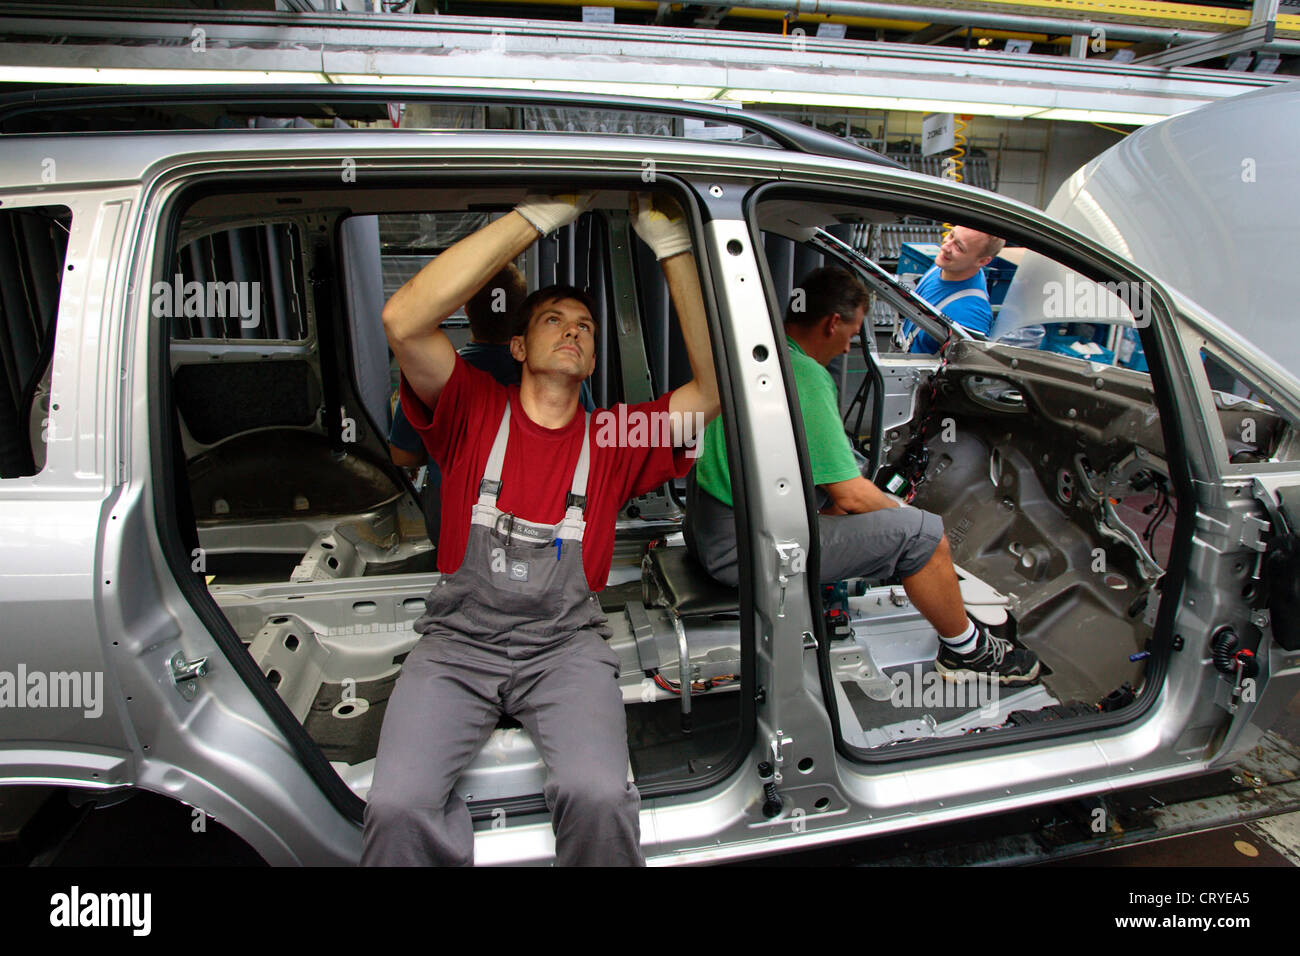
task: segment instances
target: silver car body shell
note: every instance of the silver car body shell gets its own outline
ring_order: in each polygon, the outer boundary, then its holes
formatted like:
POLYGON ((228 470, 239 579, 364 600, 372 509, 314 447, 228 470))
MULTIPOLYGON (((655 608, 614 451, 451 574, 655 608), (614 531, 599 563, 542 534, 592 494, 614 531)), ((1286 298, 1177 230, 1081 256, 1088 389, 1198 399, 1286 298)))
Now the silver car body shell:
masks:
MULTIPOLYGON (((43 472, 0 485, 0 591, 6 659, 24 658, 29 668, 104 669, 107 702, 99 722, 56 723, 47 712, 5 713, 0 775, 11 783, 53 782, 93 788, 142 787, 201 809, 231 828, 271 863, 348 864, 359 856, 360 828, 332 805, 186 601, 165 564, 153 515, 147 397, 150 340, 147 296, 165 203, 185 183, 217 175, 337 170, 344 158, 354 161, 358 180, 390 171, 484 168, 523 175, 601 169, 639 177, 649 156, 661 175, 721 184, 723 193, 701 238, 718 299, 741 434, 743 447, 757 581, 776 580, 775 541, 810 546, 806 514, 788 503, 801 486, 786 393, 754 357, 755 346, 778 349, 747 224, 739 217, 736 190, 776 180, 842 187, 917 201, 959 203, 973 213, 1070 244, 1101 267, 1124 269, 1122 259, 1032 209, 989 193, 865 164, 742 147, 576 135, 298 131, 6 137, 5 205, 63 203, 74 212, 54 358, 54 427, 43 472), (168 676, 168 660, 176 653, 213 662, 193 701, 183 699, 168 676), (57 184, 41 181, 46 158, 57 164, 57 184), (731 239, 742 244, 739 256, 723 251, 731 239)), ((642 802, 642 841, 650 862, 706 861, 755 855, 889 832, 1200 772, 1249 746, 1249 707, 1242 707, 1223 742, 1227 714, 1212 700, 1219 680, 1198 642, 1171 658, 1163 689, 1140 720, 1099 733, 1013 744, 936 758, 863 766, 836 752, 813 653, 802 638, 813 630, 808 594, 792 586, 779 617, 772 588, 755 588, 756 679, 765 689, 752 754, 728 780, 712 789, 642 802), (775 753, 782 758, 787 813, 765 820, 753 762, 775 753)), ((1173 402, 1199 493, 1197 521, 1207 516, 1206 549, 1195 556, 1175 625, 1185 634, 1206 634, 1214 618, 1215 553, 1231 550, 1233 530, 1251 503, 1224 497, 1194 389, 1191 363, 1164 311, 1156 312, 1157 334, 1168 347, 1173 402)), ((479 831, 479 862, 546 862, 554 852, 549 822, 479 831)), ((1300 677, 1298 659, 1274 655, 1268 674, 1293 688, 1300 677)))

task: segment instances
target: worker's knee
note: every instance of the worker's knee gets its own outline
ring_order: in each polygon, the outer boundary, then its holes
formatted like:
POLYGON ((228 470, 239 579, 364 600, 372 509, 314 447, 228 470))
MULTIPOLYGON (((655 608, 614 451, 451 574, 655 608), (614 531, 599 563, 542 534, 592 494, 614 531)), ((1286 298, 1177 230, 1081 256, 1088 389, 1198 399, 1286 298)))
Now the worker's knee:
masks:
POLYGON ((391 796, 385 792, 372 790, 368 797, 364 813, 364 827, 367 832, 386 833, 405 831, 418 827, 422 815, 428 813, 427 809, 417 808, 415 802, 397 794, 391 796))
POLYGON ((587 777, 571 777, 555 781, 555 800, 557 808, 561 807, 570 812, 585 815, 592 814, 602 817, 612 815, 622 811, 635 799, 635 792, 622 776, 601 778, 598 774, 587 777))
POLYGON ((431 806, 427 794, 416 795, 380 790, 369 795, 364 813, 361 861, 363 865, 404 866, 469 866, 473 864, 473 830, 469 813, 463 802, 456 799, 439 806, 431 806))
POLYGON ((915 527, 910 527, 901 548, 897 566, 898 575, 905 579, 933 566, 952 563, 951 549, 944 531, 942 519, 930 512, 918 511, 916 515, 917 523, 915 527))

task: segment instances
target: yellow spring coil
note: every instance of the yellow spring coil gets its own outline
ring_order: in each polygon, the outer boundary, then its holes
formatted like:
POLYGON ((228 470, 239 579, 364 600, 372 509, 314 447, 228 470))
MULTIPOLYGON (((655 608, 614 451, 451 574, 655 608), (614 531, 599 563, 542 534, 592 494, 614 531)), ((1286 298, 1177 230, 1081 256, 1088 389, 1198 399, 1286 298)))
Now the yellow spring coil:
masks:
MULTIPOLYGON (((944 160, 943 177, 958 182, 963 181, 964 156, 966 155, 966 132, 968 121, 973 118, 968 115, 954 116, 954 143, 952 155, 944 160)), ((945 235, 954 227, 949 223, 943 223, 943 231, 945 235)))

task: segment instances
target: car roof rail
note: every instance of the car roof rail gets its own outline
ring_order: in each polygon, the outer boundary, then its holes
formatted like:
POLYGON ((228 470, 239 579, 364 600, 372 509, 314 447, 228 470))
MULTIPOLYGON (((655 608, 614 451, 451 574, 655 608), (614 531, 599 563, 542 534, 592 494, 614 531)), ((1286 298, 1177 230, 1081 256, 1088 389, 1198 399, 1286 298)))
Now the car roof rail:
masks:
POLYGON ((206 84, 168 86, 146 85, 116 85, 69 87, 25 91, 0 96, 0 133, 31 131, 10 129, 15 119, 36 114, 47 120, 55 113, 70 114, 70 128, 46 132, 96 132, 92 113, 118 108, 147 108, 209 105, 286 107, 310 105, 318 108, 399 102, 414 103, 508 106, 542 106, 627 111, 726 123, 764 136, 785 150, 826 157, 847 159, 895 168, 907 168, 895 160, 852 141, 786 119, 708 103, 625 96, 527 90, 464 88, 414 88, 407 86, 332 84, 206 84))

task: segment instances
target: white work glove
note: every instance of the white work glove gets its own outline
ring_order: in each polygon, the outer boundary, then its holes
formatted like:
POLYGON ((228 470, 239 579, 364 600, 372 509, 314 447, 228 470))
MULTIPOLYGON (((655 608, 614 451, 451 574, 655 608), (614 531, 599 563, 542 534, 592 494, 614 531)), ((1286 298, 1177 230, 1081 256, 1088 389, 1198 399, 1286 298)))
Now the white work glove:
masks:
POLYGON ((692 244, 684 214, 674 200, 666 196, 641 193, 632 195, 630 205, 633 226, 636 232, 655 254, 657 261, 691 250, 692 244))
POLYGON ((544 236, 561 227, 573 222, 587 209, 594 197, 594 191, 553 195, 539 195, 526 197, 525 201, 516 206, 515 210, 533 225, 544 236))

